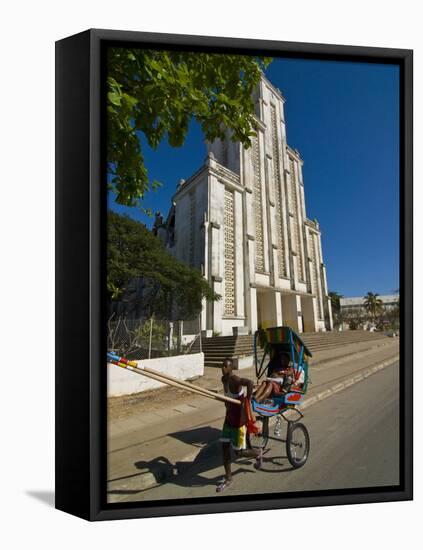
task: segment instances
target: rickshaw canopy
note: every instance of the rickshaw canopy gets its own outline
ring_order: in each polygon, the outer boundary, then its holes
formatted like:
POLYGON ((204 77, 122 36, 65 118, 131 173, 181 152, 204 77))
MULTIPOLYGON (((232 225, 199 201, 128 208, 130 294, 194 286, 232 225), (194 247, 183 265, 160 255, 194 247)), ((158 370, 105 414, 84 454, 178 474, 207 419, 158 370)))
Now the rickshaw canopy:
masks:
POLYGON ((270 359, 278 352, 283 352, 289 354, 295 370, 305 367, 307 370, 308 361, 312 354, 295 331, 290 326, 281 326, 277 327, 272 327, 256 331, 254 339, 255 364, 257 377, 259 378, 267 371, 266 356, 270 359), (259 360, 257 347, 263 348, 263 355, 260 362, 259 360))
POLYGON ((265 329, 267 344, 285 344, 290 345, 292 342, 299 353, 302 347, 303 349, 303 353, 309 357, 312 357, 312 354, 298 335, 291 327, 285 326, 275 327, 265 329))

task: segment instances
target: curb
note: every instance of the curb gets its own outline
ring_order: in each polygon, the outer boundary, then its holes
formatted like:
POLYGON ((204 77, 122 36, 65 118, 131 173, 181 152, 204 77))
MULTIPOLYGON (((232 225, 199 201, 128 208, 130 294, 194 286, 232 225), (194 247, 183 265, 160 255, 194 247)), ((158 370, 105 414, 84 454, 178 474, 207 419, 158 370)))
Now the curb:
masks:
MULTIPOLYGON (((370 376, 399 361, 399 356, 394 357, 372 366, 362 372, 331 387, 304 401, 299 409, 303 410, 342 391, 355 384, 364 380, 370 376)), ((171 464, 162 464, 140 475, 137 480, 139 483, 139 492, 157 486, 178 474, 177 467, 171 464)), ((194 461, 200 452, 207 453, 211 452, 218 443, 217 439, 203 446, 199 452, 197 449, 184 456, 182 460, 184 462, 194 461)), ((275 417, 272 417, 268 420, 270 425, 275 422, 275 417)), ((125 489, 125 485, 120 485, 120 490, 125 489)), ((108 494, 113 494, 113 490, 108 494)))
POLYGON ((300 408, 304 409, 345 389, 365 379, 379 371, 399 361, 399 356, 396 356, 381 363, 379 363, 350 378, 331 387, 304 401, 300 408))

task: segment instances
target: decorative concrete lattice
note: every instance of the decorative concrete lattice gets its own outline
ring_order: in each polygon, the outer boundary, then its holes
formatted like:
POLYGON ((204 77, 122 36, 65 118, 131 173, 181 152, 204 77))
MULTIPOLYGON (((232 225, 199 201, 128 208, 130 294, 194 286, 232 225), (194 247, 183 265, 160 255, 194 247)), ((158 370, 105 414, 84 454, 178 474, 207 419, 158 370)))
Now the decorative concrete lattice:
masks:
POLYGON ((278 247, 278 252, 277 256, 278 260, 278 273, 280 277, 286 276, 285 251, 285 246, 283 228, 283 214, 281 188, 280 167, 280 161, 278 143, 277 128, 276 107, 272 105, 271 108, 272 143, 273 168, 274 170, 274 182, 276 198, 276 206, 275 213, 277 229, 278 247))
POLYGON ((234 193, 226 188, 225 190, 224 205, 224 314, 228 316, 235 315, 235 279, 234 275, 235 261, 234 224, 234 193))
POLYGON ((195 193, 191 192, 189 196, 190 198, 190 235, 189 262, 191 266, 195 266, 195 242, 196 234, 195 230, 196 206, 195 193))
POLYGON ((292 212, 294 216, 293 230, 294 232, 294 239, 297 256, 298 276, 300 281, 305 282, 304 272, 304 268, 301 245, 301 237, 300 232, 302 229, 299 222, 300 220, 298 208, 297 193, 297 188, 295 174, 295 165, 294 161, 291 157, 289 162, 290 166, 290 196, 291 200, 290 203, 292 212))
POLYGON ((260 155, 258 139, 255 135, 251 138, 252 144, 251 150, 254 178, 254 188, 253 186, 254 194, 254 207, 255 229, 255 270, 263 272, 264 270, 264 255, 263 232, 262 196, 260 169, 260 155))

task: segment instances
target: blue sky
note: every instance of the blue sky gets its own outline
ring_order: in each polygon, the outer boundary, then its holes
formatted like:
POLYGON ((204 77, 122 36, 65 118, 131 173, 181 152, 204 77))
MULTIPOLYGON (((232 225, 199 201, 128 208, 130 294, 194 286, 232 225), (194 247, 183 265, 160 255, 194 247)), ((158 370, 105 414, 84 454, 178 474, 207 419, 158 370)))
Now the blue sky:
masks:
MULTIPOLYGON (((369 291, 390 295, 399 285, 399 71, 398 66, 355 63, 275 58, 265 73, 273 84, 280 89, 286 99, 285 108, 288 145, 299 150, 304 162, 303 170, 307 215, 311 219, 318 218, 322 231, 323 254, 327 269, 329 290, 334 290, 346 296, 361 296, 369 291)), ((145 197, 144 207, 167 213, 177 182, 182 178, 186 179, 201 166, 207 153, 199 126, 193 122, 184 147, 173 149, 163 142, 156 151, 150 150, 141 137, 145 161, 151 179, 157 179, 163 183, 163 188, 145 197)), ((127 214, 151 226, 153 220, 136 209, 110 204, 115 211, 127 214)))

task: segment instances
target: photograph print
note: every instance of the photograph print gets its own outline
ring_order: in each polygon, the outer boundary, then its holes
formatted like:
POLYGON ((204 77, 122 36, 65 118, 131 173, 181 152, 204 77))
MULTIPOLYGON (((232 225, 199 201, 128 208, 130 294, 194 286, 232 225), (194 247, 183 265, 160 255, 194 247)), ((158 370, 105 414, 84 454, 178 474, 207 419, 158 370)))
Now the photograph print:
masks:
POLYGON ((104 328, 107 333, 107 503, 115 505, 194 502, 296 495, 394 490, 400 485, 400 215, 400 69, 398 64, 260 55, 172 47, 167 49, 109 44, 105 64, 107 208, 107 317, 104 328))

